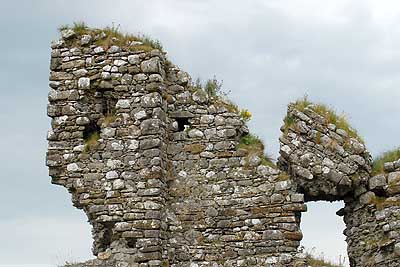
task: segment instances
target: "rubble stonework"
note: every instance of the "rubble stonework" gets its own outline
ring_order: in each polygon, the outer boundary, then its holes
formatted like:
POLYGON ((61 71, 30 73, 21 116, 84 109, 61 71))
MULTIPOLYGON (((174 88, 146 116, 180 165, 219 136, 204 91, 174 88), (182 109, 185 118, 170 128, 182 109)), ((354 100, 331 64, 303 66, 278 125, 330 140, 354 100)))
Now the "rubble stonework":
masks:
POLYGON ((282 170, 264 165, 258 156, 238 147, 240 139, 249 133, 243 119, 220 99, 210 97, 202 90, 193 87, 190 76, 169 62, 162 51, 98 45, 95 37, 88 35, 80 37, 70 29, 63 31, 62 39, 52 44, 48 114, 52 119, 48 139, 47 165, 53 183, 66 187, 71 194, 74 206, 84 211, 93 229, 93 252, 98 258, 76 266, 116 266, 120 267, 181 266, 199 267, 208 266, 305 266, 304 254, 298 252, 302 234, 300 228, 301 212, 306 211, 305 200, 345 200, 346 207, 338 213, 344 216, 349 255, 353 266, 368 266, 369 261, 378 266, 397 266, 400 248, 399 223, 399 206, 395 205, 399 198, 399 163, 388 164, 389 174, 370 178, 371 158, 365 147, 359 140, 349 138, 344 131, 327 124, 310 108, 303 112, 289 106, 288 113, 294 120, 293 126, 285 130, 282 136, 279 164, 282 170), (379 237, 386 242, 370 243, 379 237), (381 206, 376 204, 377 199, 384 201, 381 206))
POLYGON ((345 208, 337 213, 343 215, 346 226, 345 234, 348 245, 348 253, 351 266, 400 266, 400 160, 388 164, 386 169, 387 173, 374 176, 369 179, 369 183, 367 188, 359 189, 358 197, 350 198, 345 198, 345 208))
POLYGON ((48 114, 52 119, 52 128, 48 135, 49 145, 47 160, 53 183, 66 187, 72 195, 73 205, 84 210, 93 228, 93 253, 99 258, 83 266, 276 266, 301 265, 304 260, 297 252, 302 235, 299 226, 301 212, 306 210, 302 195, 294 191, 291 181, 282 179, 281 171, 260 164, 261 159, 237 148, 240 138, 248 132, 244 123, 238 114, 230 112, 224 103, 211 99, 202 91, 192 87, 190 76, 169 63, 160 50, 144 51, 133 51, 112 46, 108 50, 91 43, 80 43, 72 47, 63 38, 52 46, 52 50, 48 114))
POLYGON ((279 165, 284 169, 290 173, 292 178, 298 186, 300 191, 304 191, 306 200, 341 200, 345 196, 353 193, 355 189, 366 185, 371 171, 371 157, 362 142, 355 138, 349 136, 347 132, 342 129, 338 129, 335 124, 329 123, 326 118, 317 113, 312 109, 312 105, 305 108, 303 112, 299 111, 294 105, 289 105, 286 119, 287 123, 284 130, 285 134, 281 136, 280 141, 281 146, 280 151, 279 165))

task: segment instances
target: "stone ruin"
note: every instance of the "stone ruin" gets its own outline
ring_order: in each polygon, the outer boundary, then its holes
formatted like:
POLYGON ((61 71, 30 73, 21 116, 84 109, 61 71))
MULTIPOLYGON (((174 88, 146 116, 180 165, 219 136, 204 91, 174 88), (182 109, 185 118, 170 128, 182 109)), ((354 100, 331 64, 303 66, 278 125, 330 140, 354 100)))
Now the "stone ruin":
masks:
POLYGON ((93 229, 93 252, 98 258, 76 266, 114 266, 118 267, 139 266, 187 266, 193 267, 214 266, 307 266, 304 254, 298 251, 302 235, 300 227, 301 213, 306 211, 306 202, 321 200, 333 201, 344 200, 346 206, 336 214, 344 217, 350 266, 400 266, 400 161, 385 164, 386 174, 371 175, 371 157, 362 142, 334 124, 330 124, 309 105, 301 110, 291 103, 288 108, 289 123, 282 127, 280 156, 276 167, 264 165, 259 156, 239 147, 240 139, 249 132, 242 118, 223 101, 208 96, 205 92, 194 87, 188 74, 170 63, 163 52, 157 49, 145 49, 140 42, 133 42, 126 46, 99 46, 96 41, 105 36, 80 35, 69 29, 63 31, 61 39, 52 43, 48 114, 52 119, 48 139, 47 165, 53 183, 65 187, 71 193, 74 206, 84 211, 93 229))

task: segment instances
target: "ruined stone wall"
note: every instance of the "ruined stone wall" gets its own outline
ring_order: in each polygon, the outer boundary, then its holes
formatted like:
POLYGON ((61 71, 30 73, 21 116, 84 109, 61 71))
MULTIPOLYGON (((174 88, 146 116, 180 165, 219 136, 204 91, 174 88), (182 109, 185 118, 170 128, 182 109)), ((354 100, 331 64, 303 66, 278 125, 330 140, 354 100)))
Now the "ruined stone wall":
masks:
POLYGON ((346 227, 345 233, 348 246, 348 254, 351 267, 400 266, 400 230, 400 161, 385 164, 386 174, 381 174, 371 177, 371 157, 362 142, 356 136, 352 136, 345 130, 337 128, 335 124, 329 123, 328 116, 316 112, 318 107, 311 105, 299 108, 295 103, 288 106, 288 113, 282 131, 279 166, 289 172, 298 192, 304 193, 305 201, 323 200, 328 201, 344 200, 346 206, 336 213, 340 216, 344 216, 346 227))
POLYGON ((47 163, 53 183, 65 186, 72 194, 73 202, 75 206, 84 210, 93 228, 93 253, 104 259, 110 258, 111 252, 116 260, 147 262, 161 260, 163 231, 161 223, 167 195, 166 188, 166 109, 162 98, 165 57, 159 52, 133 54, 114 46, 105 51, 101 46, 66 47, 61 40, 53 45, 48 113, 52 120, 52 129, 49 134, 49 149, 47 163))
MULTIPOLYGON (((297 251, 302 235, 299 228, 301 212, 305 210, 303 195, 296 192, 294 184, 278 170, 261 164, 261 158, 236 148, 241 136, 247 133, 247 129, 238 115, 230 110, 223 101, 211 98, 191 86, 190 77, 168 62, 159 50, 132 49, 128 47, 111 46, 106 48, 95 44, 99 36, 79 36, 71 30, 65 30, 62 39, 52 44, 52 49, 48 114, 52 119, 52 127, 48 135, 49 144, 47 156, 47 163, 53 183, 66 187, 71 194, 74 205, 84 210, 93 228, 93 253, 99 258, 81 266, 303 266, 303 260, 297 251)), ((137 41, 130 46, 141 46, 137 41)))
POLYGON ((355 189, 368 183, 369 174, 371 170, 371 157, 364 144, 355 138, 349 136, 349 133, 342 129, 337 128, 335 124, 329 123, 325 117, 315 112, 312 106, 307 107, 303 110, 299 110, 295 105, 289 105, 285 126, 282 127, 283 134, 280 139, 281 146, 280 151, 279 166, 290 173, 292 178, 298 186, 298 190, 304 192, 307 201, 326 200, 330 201, 341 200, 347 195, 352 195, 355 189))
POLYGON ((249 133, 246 125, 231 104, 222 98, 210 96, 202 89, 193 87, 190 76, 168 61, 162 51, 148 47, 139 41, 134 41, 118 46, 111 43, 121 44, 117 35, 112 38, 100 30, 80 35, 69 29, 62 31, 63 38, 52 44, 50 83, 48 114, 52 119, 48 139, 47 163, 53 183, 64 186, 72 195, 73 204, 84 211, 93 227, 93 252, 98 258, 77 266, 104 266, 131 267, 142 266, 188 266, 192 267, 213 266, 305 266, 304 255, 297 252, 302 236, 300 225, 301 212, 306 210, 305 202, 321 200, 331 201, 344 200, 346 207, 337 213, 344 217, 350 262, 351 266, 399 266, 400 244, 400 161, 385 164, 385 173, 371 177, 371 157, 362 141, 349 129, 343 129, 318 106, 290 104, 282 130, 279 169, 264 165, 259 154, 239 146, 239 141, 249 133))
MULTIPOLYGON (((262 159, 237 149, 239 138, 248 131, 238 114, 229 111, 226 105, 208 98, 203 91, 187 87, 186 78, 185 82, 168 86, 169 101, 168 110, 172 130, 169 136, 168 156, 171 165, 168 190, 170 197, 167 205, 168 245, 170 264, 174 266, 190 266, 226 266, 267 266, 294 265, 293 259, 302 236, 299 228, 300 212, 305 210, 302 195, 294 192, 288 180, 281 180, 280 171, 260 164, 262 159), (177 121, 187 117, 188 123, 184 131, 177 130, 177 121)), ((168 71, 170 81, 175 81, 180 75, 179 70, 172 68, 168 71)))
POLYGON ((338 213, 344 216, 346 227, 345 234, 347 238, 349 258, 352 266, 389 266, 400 266, 400 161, 385 164, 387 174, 380 174, 370 178, 368 188, 361 190, 359 197, 351 199, 346 199, 346 207, 338 213))

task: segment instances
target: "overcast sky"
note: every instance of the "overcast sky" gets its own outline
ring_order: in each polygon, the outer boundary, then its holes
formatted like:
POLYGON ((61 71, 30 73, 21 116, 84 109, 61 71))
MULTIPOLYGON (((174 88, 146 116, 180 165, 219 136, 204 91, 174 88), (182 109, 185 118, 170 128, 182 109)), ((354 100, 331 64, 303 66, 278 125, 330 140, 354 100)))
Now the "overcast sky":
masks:
MULTIPOLYGON (((62 188, 51 185, 44 162, 46 147, 46 133, 50 122, 46 116, 50 47, 50 41, 58 38, 57 26, 83 20, 91 26, 102 27, 116 23, 124 31, 145 33, 161 40, 170 60, 195 77, 206 79, 215 75, 223 81, 225 90, 231 90, 231 98, 242 107, 249 108, 254 116, 250 128, 265 141, 268 155, 277 156, 279 131, 287 103, 306 94, 313 100, 333 105, 340 112, 345 111, 352 124, 364 138, 373 155, 399 145, 400 127, 399 121, 400 77, 400 3, 394 0, 337 0, 333 1, 313 0, 255 0, 243 1, 221 0, 131 0, 127 1, 79 0, 2 1, 0 12, 0 119, 1 123, 0 134, 0 233, 1 239, 0 266, 17 266, 34 267, 55 266, 66 261, 83 260, 90 257, 91 236, 90 229, 82 212, 72 207, 69 194, 62 188)), ((314 246, 330 258, 345 254, 344 225, 334 212, 341 207, 341 203, 311 204, 302 221, 305 245, 310 248, 314 246)))

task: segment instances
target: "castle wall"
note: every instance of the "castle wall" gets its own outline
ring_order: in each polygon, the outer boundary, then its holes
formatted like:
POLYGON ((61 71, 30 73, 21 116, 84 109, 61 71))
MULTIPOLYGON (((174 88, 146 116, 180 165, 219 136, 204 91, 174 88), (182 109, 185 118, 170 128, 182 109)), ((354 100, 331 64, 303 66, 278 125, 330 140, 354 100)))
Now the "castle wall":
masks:
POLYGON ((134 53, 123 51, 117 47, 111 47, 107 51, 97 46, 87 46, 68 48, 59 43, 53 46, 52 57, 48 114, 52 119, 52 129, 49 134, 49 150, 47 160, 53 183, 66 187, 72 195, 74 205, 84 210, 93 228, 93 253, 101 258, 108 259, 113 254, 115 259, 138 262, 159 262, 162 257, 162 218, 167 196, 166 187, 166 111, 162 95, 164 88, 163 80, 165 76, 164 68, 165 60, 164 55, 156 51, 149 53, 134 53))
MULTIPOLYGON (((300 212, 305 210, 302 194, 295 193, 287 176, 283 179, 280 171, 260 164, 260 158, 237 148, 239 138, 248 131, 238 114, 229 111, 227 105, 210 99, 201 91, 189 87, 184 83, 179 85, 174 84, 169 86, 167 91, 171 99, 168 109, 169 117, 173 130, 169 136, 168 156, 172 167, 169 179, 169 199, 167 207, 167 222, 169 226, 167 233, 169 237, 168 247, 171 266, 192 262, 192 266, 277 266, 293 264, 302 235, 299 228, 300 212), (179 118, 188 118, 189 123, 184 131, 177 131, 173 126, 179 118)), ((177 69, 171 68, 168 72, 171 81, 184 74, 177 69)))
POLYGON ((300 226, 301 212, 306 211, 305 201, 324 200, 328 201, 345 200, 345 208, 337 212, 344 217, 351 266, 399 266, 400 244, 400 162, 386 163, 386 173, 371 177, 371 157, 361 140, 349 129, 341 129, 338 122, 330 122, 323 108, 309 105, 300 109, 294 104, 290 105, 282 132, 279 165, 281 170, 264 163, 260 153, 239 145, 241 138, 248 134, 248 129, 234 106, 222 98, 209 95, 203 90, 193 86, 189 75, 170 63, 162 52, 135 41, 121 47, 110 45, 99 46, 98 41, 119 42, 98 31, 93 31, 94 35, 78 35, 69 29, 62 32, 63 38, 52 44, 48 114, 52 119, 48 139, 49 144, 46 163, 53 183, 63 186, 71 193, 74 206, 83 210, 93 228, 93 253, 98 257, 77 267, 114 266, 118 267, 183 266, 197 267, 214 266, 305 266, 305 257, 297 251, 302 237, 300 226))
POLYGON ((296 193, 288 177, 276 169, 262 165, 259 157, 237 148, 241 136, 247 133, 247 129, 237 113, 231 112, 225 103, 210 98, 202 91, 193 89, 188 75, 166 61, 164 54, 157 50, 147 51, 112 46, 106 49, 83 37, 72 42, 68 36, 53 44, 52 50, 48 114, 52 119, 52 127, 48 136, 49 144, 47 163, 53 183, 66 187, 72 195, 73 204, 85 212, 93 228, 93 253, 98 257, 84 266, 282 266, 302 264, 303 259, 298 257, 297 251, 302 235, 299 228, 300 212, 305 211, 302 194, 296 193))
POLYGON ((346 207, 338 213, 344 217, 346 225, 346 230, 344 231, 348 245, 348 252, 351 266, 382 267, 386 267, 399 266, 400 262, 400 161, 391 163, 387 163, 387 174, 380 174, 370 178, 368 190, 362 190, 364 191, 356 200, 350 199, 346 200, 346 207))

